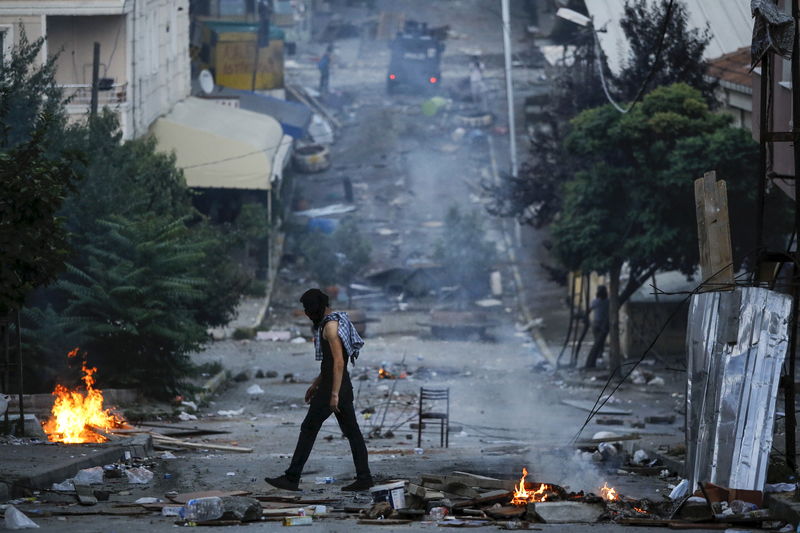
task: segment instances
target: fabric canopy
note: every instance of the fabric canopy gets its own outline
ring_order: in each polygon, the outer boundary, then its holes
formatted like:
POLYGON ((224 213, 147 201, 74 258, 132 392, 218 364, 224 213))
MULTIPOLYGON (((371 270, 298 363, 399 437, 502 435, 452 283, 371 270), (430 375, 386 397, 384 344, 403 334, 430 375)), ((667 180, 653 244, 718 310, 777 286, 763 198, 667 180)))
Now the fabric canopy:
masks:
POLYGON ((223 106, 211 101, 191 97, 175 105, 170 113, 155 122, 152 129, 161 151, 175 153, 177 166, 183 169, 188 187, 198 188, 223 188, 261 190, 270 190, 272 181, 280 178, 291 138, 284 135, 280 123, 270 116, 223 106))

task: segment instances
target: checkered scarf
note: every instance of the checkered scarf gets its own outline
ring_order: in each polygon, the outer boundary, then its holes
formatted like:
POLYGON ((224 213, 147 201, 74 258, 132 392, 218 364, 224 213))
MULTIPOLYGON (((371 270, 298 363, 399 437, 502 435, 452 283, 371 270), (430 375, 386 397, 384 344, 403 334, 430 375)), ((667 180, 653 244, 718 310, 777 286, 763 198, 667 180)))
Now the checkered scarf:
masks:
POLYGON ((319 327, 315 332, 314 338, 315 350, 315 359, 320 362, 323 358, 321 343, 322 337, 322 331, 326 323, 332 321, 338 321, 338 335, 342 343, 345 354, 345 359, 349 358, 352 364, 354 364, 359 355, 360 349, 364 346, 364 341, 357 332, 346 312, 332 312, 324 317, 319 327))

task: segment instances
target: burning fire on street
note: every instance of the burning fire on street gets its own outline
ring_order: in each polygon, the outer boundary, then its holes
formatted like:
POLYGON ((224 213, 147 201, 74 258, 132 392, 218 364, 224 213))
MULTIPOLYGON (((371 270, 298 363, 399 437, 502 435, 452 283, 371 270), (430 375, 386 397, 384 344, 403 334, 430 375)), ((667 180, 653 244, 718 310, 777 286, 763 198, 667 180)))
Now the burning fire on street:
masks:
POLYGON ((542 484, 534 491, 525 490, 525 479, 528 474, 527 468, 523 468, 523 474, 518 485, 515 485, 515 488, 513 498, 511 502, 512 505, 524 505, 531 502, 542 502, 546 501, 550 495, 547 491, 551 488, 546 484, 542 484))
MULTIPOLYGON (((94 388, 95 380, 94 375, 97 371, 96 367, 89 368, 83 360, 82 368, 85 393, 78 388, 72 390, 57 384, 53 393, 55 397, 50 419, 43 424, 43 428, 50 442, 73 443, 92 443, 107 442, 107 438, 91 428, 107 430, 126 426, 124 419, 103 407, 104 398, 101 390, 94 388)), ((68 358, 75 358, 79 352, 77 348, 68 353, 68 358)))
POLYGON ((604 487, 600 488, 601 496, 604 500, 609 501, 616 501, 620 499, 620 497, 616 490, 607 486, 607 483, 604 483, 604 487))

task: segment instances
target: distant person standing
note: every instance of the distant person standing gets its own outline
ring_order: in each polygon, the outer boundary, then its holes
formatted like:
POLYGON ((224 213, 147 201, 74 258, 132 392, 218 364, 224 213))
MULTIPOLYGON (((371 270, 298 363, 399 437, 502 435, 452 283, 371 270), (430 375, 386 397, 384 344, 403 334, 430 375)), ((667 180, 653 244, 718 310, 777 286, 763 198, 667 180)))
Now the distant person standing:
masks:
POLYGON ((332 45, 328 45, 325 52, 319 61, 317 65, 320 72, 319 91, 322 95, 328 93, 329 89, 330 68, 332 59, 333 47, 332 45))
POLYGON ((486 88, 483 77, 484 71, 484 66, 477 55, 471 59, 469 79, 470 83, 470 89, 473 102, 478 103, 481 107, 485 109, 485 98, 486 88))
POLYGON ((597 359, 601 356, 604 350, 606 338, 609 331, 609 303, 607 289, 604 285, 597 286, 596 297, 590 304, 589 313, 591 316, 591 322, 594 342, 590 352, 587 358, 585 368, 595 368, 597 359))

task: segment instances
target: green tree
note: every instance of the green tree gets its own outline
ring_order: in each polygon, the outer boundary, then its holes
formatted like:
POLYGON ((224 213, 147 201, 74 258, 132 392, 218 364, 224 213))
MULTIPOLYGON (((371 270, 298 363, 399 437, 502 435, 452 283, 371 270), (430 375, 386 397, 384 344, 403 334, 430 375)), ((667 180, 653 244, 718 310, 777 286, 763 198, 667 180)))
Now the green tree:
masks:
POLYGON ((49 149, 53 140, 64 135, 66 121, 62 106, 63 98, 54 80, 54 58, 43 64, 38 60, 43 44, 43 38, 31 43, 22 31, 19 45, 13 48, 7 62, 0 71, 0 182, 3 186, 0 199, 0 317, 19 309, 27 295, 36 288, 52 282, 60 271, 68 254, 67 235, 62 220, 56 215, 65 197, 81 176, 72 163, 81 159, 81 155, 75 151, 49 149))
POLYGON ((615 98, 624 102, 635 98, 647 79, 644 93, 654 88, 682 82, 700 90, 709 104, 713 104, 715 84, 704 77, 706 66, 702 56, 710 40, 708 31, 689 28, 686 5, 680 0, 675 0, 667 20, 669 1, 649 2, 642 0, 626 1, 623 17, 620 22, 630 47, 629 55, 618 77, 613 76, 603 59, 596 57, 597 49, 591 29, 581 30, 569 42, 576 47, 568 55, 570 62, 556 73, 546 98, 542 98, 543 108, 533 124, 529 156, 521 165, 518 177, 504 176, 500 186, 485 185, 491 202, 487 206, 490 213, 497 216, 513 216, 522 223, 540 227, 550 224, 562 210, 564 184, 575 174, 574 160, 565 148, 564 141, 570 130, 569 121, 582 111, 608 103, 602 89, 598 68, 603 68, 606 79, 615 98), (653 55, 665 29, 662 48, 658 58, 653 55))
POLYGON ((196 239, 182 219, 170 219, 163 217, 144 216, 131 220, 120 216, 98 223, 108 228, 103 238, 82 248, 84 268, 69 266, 67 274, 57 284, 67 304, 62 313, 67 319, 67 331, 81 340, 81 347, 89 356, 91 363, 102 368, 104 382, 117 386, 136 387, 151 395, 164 397, 182 390, 182 381, 192 367, 188 355, 199 348, 207 339, 206 327, 197 319, 198 303, 204 299, 203 286, 213 281, 199 275, 195 266, 205 257, 207 243, 196 239))
POLYGON ((433 257, 443 265, 452 283, 461 287, 464 295, 473 298, 485 295, 489 287, 489 272, 496 259, 496 253, 495 246, 484 238, 485 232, 482 218, 478 211, 471 211, 463 212, 456 206, 451 206, 445 216, 443 237, 437 242, 433 257))
MULTIPOLYGON (((609 273, 611 369, 619 366, 620 356, 618 311, 621 305, 657 271, 677 269, 691 276, 698 261, 692 181, 710 170, 716 170, 719 178, 727 180, 731 206, 744 206, 752 196, 751 186, 758 162, 758 147, 745 131, 728 127, 729 117, 711 112, 700 91, 681 83, 656 89, 628 114, 621 114, 609 105, 585 111, 573 120, 566 148, 579 164, 579 171, 565 186, 563 211, 552 227, 554 249, 561 262, 568 268, 609 273), (627 281, 621 286, 623 268, 627 270, 627 281)), ((752 244, 750 229, 737 226, 734 221, 733 236, 739 262, 747 255, 742 251, 752 244)))
POLYGON ((620 23, 630 47, 629 56, 614 84, 617 88, 623 101, 629 101, 636 97, 643 84, 645 93, 653 88, 678 83, 685 83, 701 91, 709 104, 713 104, 716 83, 706 78, 707 63, 702 58, 712 35, 707 27, 702 30, 689 27, 687 6, 680 0, 661 0, 657 3, 644 0, 626 0, 623 17, 620 23), (661 41, 661 52, 657 59, 654 55, 661 41))

